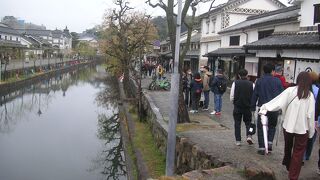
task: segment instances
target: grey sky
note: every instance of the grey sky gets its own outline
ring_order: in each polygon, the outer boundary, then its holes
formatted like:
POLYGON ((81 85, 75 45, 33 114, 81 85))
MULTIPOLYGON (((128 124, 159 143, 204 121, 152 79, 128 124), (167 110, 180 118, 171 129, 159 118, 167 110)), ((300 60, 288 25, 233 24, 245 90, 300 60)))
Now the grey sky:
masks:
MULTIPOLYGON (((101 24, 103 15, 106 9, 113 7, 113 0, 1 0, 0 13, 0 19, 7 15, 14 16, 27 22, 31 22, 39 25, 43 24, 49 29, 56 29, 54 28, 63 29, 67 25, 70 31, 81 32, 94 26, 101 24)), ((129 0, 131 6, 141 11, 147 11, 147 13, 153 15, 153 16, 164 15, 164 11, 161 9, 154 9, 150 7, 145 4, 145 0, 129 0)), ((208 9, 207 5, 198 6, 202 12, 208 9)), ((228 1, 226 0, 216 0, 215 4, 219 4, 228 1)), ((279 0, 286 4, 288 0, 279 0)), ((152 1, 156 3, 156 0, 152 1)))

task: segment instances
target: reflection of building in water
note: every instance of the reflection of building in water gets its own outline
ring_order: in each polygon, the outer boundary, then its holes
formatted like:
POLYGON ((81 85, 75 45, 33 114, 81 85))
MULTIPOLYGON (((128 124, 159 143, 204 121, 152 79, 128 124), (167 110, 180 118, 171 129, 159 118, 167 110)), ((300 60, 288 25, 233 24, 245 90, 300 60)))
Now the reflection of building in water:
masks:
POLYGON ((76 74, 72 76, 68 73, 60 74, 55 77, 42 81, 36 84, 29 85, 22 89, 4 95, 0 95, 0 132, 10 132, 14 126, 20 120, 26 120, 25 117, 29 117, 25 114, 32 112, 39 115, 45 113, 48 108, 51 101, 57 96, 56 91, 61 91, 65 93, 69 87, 75 85, 80 81, 87 82, 90 76, 89 74, 96 71, 88 70, 92 68, 88 68, 86 69, 80 69, 76 74), (20 103, 16 99, 21 99, 20 103), (80 77, 79 74, 83 74, 80 77))

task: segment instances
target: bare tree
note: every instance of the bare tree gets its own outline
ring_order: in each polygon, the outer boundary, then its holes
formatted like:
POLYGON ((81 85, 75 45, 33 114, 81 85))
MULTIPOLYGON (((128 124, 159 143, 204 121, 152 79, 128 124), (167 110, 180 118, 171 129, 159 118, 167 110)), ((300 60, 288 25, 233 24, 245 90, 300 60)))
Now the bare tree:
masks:
MULTIPOLYGON (((210 0, 185 0, 184 7, 183 5, 182 12, 182 21, 187 28, 187 40, 185 44, 186 48, 182 49, 179 59, 179 70, 180 76, 182 76, 183 66, 183 61, 186 55, 186 54, 190 47, 191 37, 193 29, 195 22, 195 16, 197 8, 196 7, 199 3, 203 2, 207 2, 210 0), (189 10, 190 8, 192 12, 191 19, 186 17, 189 10)), ((157 0, 157 3, 152 3, 151 0, 147 0, 146 3, 150 5, 150 6, 154 8, 159 7, 163 9, 166 13, 166 17, 167 19, 169 36, 172 49, 172 54, 175 54, 175 44, 176 36, 175 38, 176 32, 176 15, 174 12, 175 3, 174 0, 169 0, 165 4, 163 0, 157 0)), ((179 88, 180 89, 179 94, 179 98, 178 119, 178 123, 181 123, 190 122, 190 120, 185 103, 184 102, 183 94, 182 89, 182 81, 180 81, 179 88)))

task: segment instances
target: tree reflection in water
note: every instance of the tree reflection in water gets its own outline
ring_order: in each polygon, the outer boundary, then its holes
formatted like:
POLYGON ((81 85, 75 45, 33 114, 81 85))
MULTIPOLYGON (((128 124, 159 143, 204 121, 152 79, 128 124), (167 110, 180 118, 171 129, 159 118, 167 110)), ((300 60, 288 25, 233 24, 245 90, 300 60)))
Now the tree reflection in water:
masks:
POLYGON ((89 171, 100 170, 106 180, 112 179, 116 180, 125 179, 126 172, 124 156, 123 151, 123 146, 121 137, 120 132, 119 115, 115 114, 108 118, 105 114, 99 114, 98 119, 98 138, 104 141, 104 149, 93 162, 93 166, 89 171))
POLYGON ((93 162, 93 167, 89 170, 93 171, 96 170, 100 170, 103 175, 105 179, 116 179, 114 180, 126 179, 126 170, 124 157, 123 150, 123 143, 120 132, 120 127, 118 110, 117 105, 119 97, 118 83, 116 77, 106 76, 103 80, 106 85, 96 96, 96 101, 97 105, 106 109, 113 109, 113 114, 109 117, 107 117, 106 114, 98 114, 98 138, 104 141, 104 149, 93 162))

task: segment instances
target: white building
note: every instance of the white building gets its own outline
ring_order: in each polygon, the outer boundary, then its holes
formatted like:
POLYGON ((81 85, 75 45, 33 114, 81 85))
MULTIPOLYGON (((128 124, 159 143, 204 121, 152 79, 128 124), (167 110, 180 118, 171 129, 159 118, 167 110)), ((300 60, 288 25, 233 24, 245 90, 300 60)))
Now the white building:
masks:
POLYGON ((320 25, 320 4, 319 0, 295 0, 291 2, 296 5, 300 5, 301 7, 299 14, 301 15, 299 19, 299 26, 297 32, 287 32, 291 28, 286 28, 283 32, 273 33, 273 35, 255 42, 248 44, 244 46, 247 50, 256 51, 256 57, 258 57, 260 61, 263 60, 277 64, 283 65, 284 72, 287 82, 295 82, 297 75, 302 71, 315 71, 316 73, 320 73, 320 39, 319 35, 320 25))
POLYGON ((267 60, 261 59, 255 56, 255 51, 249 51, 245 52, 243 45, 254 42, 272 35, 273 33, 277 33, 285 31, 290 31, 295 32, 299 30, 299 18, 300 6, 292 6, 290 7, 281 9, 258 15, 248 17, 246 20, 237 24, 224 29, 218 33, 221 37, 221 48, 214 51, 209 52, 207 56, 212 59, 219 59, 219 68, 224 69, 227 73, 231 80, 240 68, 244 68, 248 70, 249 75, 253 77, 257 77, 260 73, 264 64, 267 63, 267 60))
POLYGON ((208 62, 208 58, 203 56, 210 52, 216 50, 221 47, 221 36, 217 33, 222 30, 245 20, 249 16, 260 14, 279 9, 287 7, 278 0, 229 0, 228 2, 220 5, 207 13, 200 16, 201 24, 201 32, 202 32, 200 41, 201 45, 200 58, 200 65, 205 65, 209 64, 211 68, 215 65, 213 61, 208 62))

